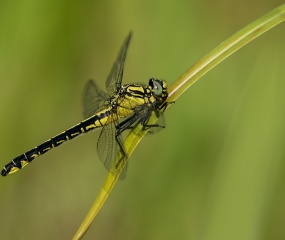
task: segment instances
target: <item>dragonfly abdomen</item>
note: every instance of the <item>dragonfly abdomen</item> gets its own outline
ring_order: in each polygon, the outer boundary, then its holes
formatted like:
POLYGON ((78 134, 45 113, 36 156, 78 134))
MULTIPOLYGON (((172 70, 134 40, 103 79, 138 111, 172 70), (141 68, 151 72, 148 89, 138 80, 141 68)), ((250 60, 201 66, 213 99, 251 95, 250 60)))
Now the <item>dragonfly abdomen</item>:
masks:
POLYGON ((15 158, 4 167, 1 172, 2 176, 13 173, 23 168, 35 158, 39 156, 44 154, 53 148, 58 146, 65 142, 74 138, 82 134, 103 126, 107 123, 106 120, 110 114, 110 110, 105 110, 107 111, 102 111, 95 115, 85 120, 69 129, 50 139, 30 150, 20 155, 15 158))

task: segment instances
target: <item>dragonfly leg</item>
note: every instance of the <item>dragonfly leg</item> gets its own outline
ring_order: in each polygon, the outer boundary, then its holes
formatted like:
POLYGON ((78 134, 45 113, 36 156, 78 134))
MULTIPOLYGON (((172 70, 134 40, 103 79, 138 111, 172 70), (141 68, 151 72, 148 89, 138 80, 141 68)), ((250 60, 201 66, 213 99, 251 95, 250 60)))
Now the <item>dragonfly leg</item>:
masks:
POLYGON ((164 102, 159 108, 163 113, 166 109, 168 105, 173 104, 176 102, 174 101, 170 102, 164 102))
MULTIPOLYGON (((141 123, 144 128, 145 129, 149 129, 155 127, 164 128, 166 127, 158 124, 147 124, 148 121, 152 112, 153 111, 148 111, 143 117, 140 122, 141 122, 141 123)), ((159 111, 155 111, 155 113, 157 117, 158 119, 161 114, 159 111)))
POLYGON ((145 129, 148 129, 156 127, 163 128, 164 128, 166 127, 158 124, 142 124, 145 129))
POLYGON ((116 136, 120 134, 127 129, 131 129, 133 128, 132 126, 139 118, 140 117, 139 114, 136 113, 134 114, 130 117, 126 119, 121 122, 116 126, 117 130, 116 136))
POLYGON ((134 123, 139 119, 139 115, 137 114, 135 114, 121 122, 116 126, 117 130, 116 135, 115 133, 115 138, 118 145, 120 149, 122 156, 116 165, 116 169, 117 167, 118 169, 119 165, 124 158, 127 159, 128 157, 124 149, 124 147, 121 141, 120 136, 126 129, 128 129, 132 128, 133 123, 134 123))
POLYGON ((120 151, 122 155, 118 162, 116 164, 116 168, 117 170, 121 162, 124 158, 127 158, 127 155, 125 151, 122 143, 119 137, 120 136, 116 134, 115 138, 117 143, 119 147, 119 151, 120 151))

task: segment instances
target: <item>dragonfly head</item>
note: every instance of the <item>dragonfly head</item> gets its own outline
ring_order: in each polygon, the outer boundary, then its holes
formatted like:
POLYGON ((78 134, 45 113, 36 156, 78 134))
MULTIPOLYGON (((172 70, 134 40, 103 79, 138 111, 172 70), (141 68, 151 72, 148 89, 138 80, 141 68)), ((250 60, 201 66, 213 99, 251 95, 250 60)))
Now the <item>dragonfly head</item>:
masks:
POLYGON ((158 79, 151 78, 149 81, 149 86, 152 92, 154 97, 159 105, 166 101, 166 100, 168 96, 167 89, 167 85, 166 81, 162 80, 158 80, 158 79))

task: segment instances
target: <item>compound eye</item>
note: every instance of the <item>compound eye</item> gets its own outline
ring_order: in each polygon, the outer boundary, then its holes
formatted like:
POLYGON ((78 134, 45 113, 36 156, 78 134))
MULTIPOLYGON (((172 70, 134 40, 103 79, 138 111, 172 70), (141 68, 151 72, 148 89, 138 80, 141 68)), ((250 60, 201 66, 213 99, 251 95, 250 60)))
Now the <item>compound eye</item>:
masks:
POLYGON ((161 84, 160 85, 159 81, 153 80, 152 83, 153 86, 152 86, 154 94, 158 96, 159 96, 161 95, 163 90, 161 84))

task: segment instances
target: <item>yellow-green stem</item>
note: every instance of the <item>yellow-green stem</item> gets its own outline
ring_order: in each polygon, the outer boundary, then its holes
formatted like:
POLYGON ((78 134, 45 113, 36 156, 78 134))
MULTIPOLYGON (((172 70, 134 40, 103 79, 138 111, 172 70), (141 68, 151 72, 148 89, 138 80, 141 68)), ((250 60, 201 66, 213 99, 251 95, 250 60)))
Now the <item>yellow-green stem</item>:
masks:
MULTIPOLYGON (((168 101, 170 102, 174 101, 189 87, 193 84, 211 69, 240 48, 278 24, 285 20, 285 3, 247 26, 226 40, 206 55, 199 61, 191 67, 182 75, 177 80, 173 85, 169 87, 169 96, 168 101)), ((118 170, 115 167, 120 156, 117 156, 117 158, 111 171, 110 171, 104 184, 82 224, 72 239, 80 239, 87 230, 108 197, 112 189, 119 177, 126 163, 125 161, 122 161, 118 170)), ((141 124, 140 124, 130 132, 126 139, 124 145, 127 154, 129 158, 136 147, 146 133, 142 128, 141 124)), ((154 115, 149 119, 149 124, 155 123, 156 118, 154 115)))

